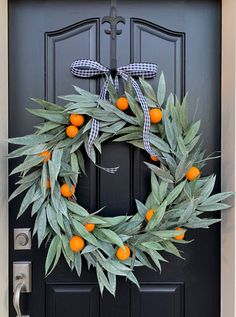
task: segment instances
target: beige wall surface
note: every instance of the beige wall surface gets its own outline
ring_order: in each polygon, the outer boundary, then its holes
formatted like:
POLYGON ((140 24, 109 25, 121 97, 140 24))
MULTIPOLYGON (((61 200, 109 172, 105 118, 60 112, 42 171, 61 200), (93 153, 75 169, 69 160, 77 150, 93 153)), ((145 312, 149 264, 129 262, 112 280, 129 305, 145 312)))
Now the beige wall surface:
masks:
MULTIPOLYGON (((236 184, 235 180, 236 172, 235 167, 236 133, 235 129, 236 117, 236 59, 236 0, 224 0, 222 3, 222 149, 222 164, 221 168, 222 172, 222 191, 236 191, 236 184)), ((235 211, 235 207, 232 207, 230 211, 222 213, 221 236, 221 317, 236 317, 235 304, 236 298, 235 289, 236 285, 235 276, 235 263, 236 234, 235 211)), ((235 206, 235 197, 228 202, 235 206)))
POLYGON ((3 0, 0 0, 0 317, 8 317, 8 206, 7 202, 8 192, 8 185, 7 181, 8 177, 7 172, 7 162, 6 158, 7 150, 7 143, 2 141, 7 139, 8 125, 8 108, 7 104, 8 100, 8 87, 7 68, 8 70, 7 33, 7 1, 3 0))

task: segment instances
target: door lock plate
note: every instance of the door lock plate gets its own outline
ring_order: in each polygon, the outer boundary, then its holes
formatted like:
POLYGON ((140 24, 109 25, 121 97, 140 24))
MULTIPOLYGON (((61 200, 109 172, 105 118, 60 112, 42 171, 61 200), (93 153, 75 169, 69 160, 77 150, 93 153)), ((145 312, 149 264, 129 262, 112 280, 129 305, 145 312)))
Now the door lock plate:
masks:
POLYGON ((14 250, 30 250, 31 248, 31 229, 29 228, 15 228, 14 231, 14 250))
POLYGON ((32 266, 31 262, 27 261, 25 262, 13 262, 13 290, 14 290, 19 282, 20 279, 24 279, 24 285, 21 292, 24 293, 28 293, 32 292, 32 266))

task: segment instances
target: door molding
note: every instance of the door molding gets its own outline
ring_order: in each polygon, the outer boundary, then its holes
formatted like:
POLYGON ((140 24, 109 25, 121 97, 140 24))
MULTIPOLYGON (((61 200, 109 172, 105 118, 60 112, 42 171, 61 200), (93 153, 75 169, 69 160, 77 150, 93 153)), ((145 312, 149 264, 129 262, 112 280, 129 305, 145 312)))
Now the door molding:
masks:
MULTIPOLYGON (((222 158, 221 165, 222 191, 236 191, 236 96, 236 24, 235 20, 236 4, 235 0, 222 0, 222 101, 222 123, 221 127, 222 143, 222 158)), ((0 274, 1 278, 0 297, 0 316, 8 317, 8 205, 7 201, 8 197, 8 165, 5 157, 7 153, 7 145, 5 141, 8 135, 8 31, 8 0, 0 0, 0 58, 1 62, 0 83, 0 187, 0 207, 0 274)), ((236 317, 236 278, 235 274, 236 266, 236 224, 235 207, 232 207, 229 212, 223 213, 221 227, 221 317, 236 317)), ((236 198, 231 198, 231 203, 235 205, 236 198)))

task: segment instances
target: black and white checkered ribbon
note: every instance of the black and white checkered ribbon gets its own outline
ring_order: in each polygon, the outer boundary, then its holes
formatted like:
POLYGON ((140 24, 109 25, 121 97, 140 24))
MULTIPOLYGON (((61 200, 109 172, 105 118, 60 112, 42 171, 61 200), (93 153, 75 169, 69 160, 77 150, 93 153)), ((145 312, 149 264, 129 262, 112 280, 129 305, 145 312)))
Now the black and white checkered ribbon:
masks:
MULTIPOLYGON (((152 78, 156 76, 157 72, 157 65, 152 63, 133 63, 128 65, 117 68, 115 80, 115 88, 118 89, 118 75, 126 81, 129 79, 136 93, 138 99, 142 108, 144 116, 143 137, 143 141, 144 147, 149 154, 152 155, 157 156, 157 153, 151 148, 150 143, 150 117, 147 102, 138 84, 132 77, 142 76, 145 78, 152 78)), ((90 78, 95 76, 104 75, 109 75, 110 73, 110 69, 99 63, 95 61, 84 59, 80 59, 72 63, 71 67, 71 71, 73 75, 84 78, 90 78)), ((90 133, 89 138, 88 145, 91 146, 94 142, 98 135, 99 131, 99 121, 93 119, 90 133)), ((100 98, 105 101, 108 89, 108 81, 113 79, 109 76, 108 78, 104 83, 100 93, 100 98)))

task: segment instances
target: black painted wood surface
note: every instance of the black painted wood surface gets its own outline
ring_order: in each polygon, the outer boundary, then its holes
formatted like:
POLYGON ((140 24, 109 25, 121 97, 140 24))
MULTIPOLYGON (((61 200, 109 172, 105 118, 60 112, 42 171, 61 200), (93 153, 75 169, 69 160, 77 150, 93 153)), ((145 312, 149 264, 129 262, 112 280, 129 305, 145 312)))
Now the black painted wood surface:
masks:
MULTIPOLYGON (((117 295, 115 299, 106 292, 102 298, 99 293, 94 271, 88 271, 84 262, 82 277, 78 278, 75 273, 71 273, 65 262, 61 260, 55 271, 44 280, 44 263, 46 252, 44 247, 38 250, 34 239, 32 251, 13 251, 13 228, 33 226, 29 213, 17 221, 15 219, 21 197, 10 204, 10 285, 12 285, 12 261, 29 260, 33 261, 33 294, 22 296, 23 313, 35 317, 182 317, 220 317, 220 229, 219 224, 209 230, 202 230, 187 233, 187 239, 196 239, 191 245, 183 246, 185 261, 167 255, 169 262, 163 265, 162 274, 145 269, 137 269, 136 273, 142 285, 139 289, 122 279, 118 279, 117 295)), ((79 79, 72 76, 69 70, 71 62, 79 58, 86 58, 98 60, 109 67, 110 38, 104 31, 108 26, 101 23, 102 18, 110 12, 110 1, 54 0, 9 0, 9 48, 10 52, 9 69, 10 73, 9 88, 9 131, 11 137, 31 133, 38 120, 25 111, 25 107, 34 106, 29 100, 31 96, 48 99, 52 101, 61 102, 55 96, 72 93, 72 85, 78 85, 93 92, 99 91, 99 82, 92 79, 79 79)), ((118 26, 124 31, 117 38, 117 54, 118 66, 125 65, 131 62, 155 62, 165 74, 168 92, 173 91, 181 98, 186 91, 190 91, 190 116, 202 119, 202 131, 204 135, 204 145, 209 153, 220 149, 220 14, 221 10, 219 1, 202 1, 196 0, 180 1, 148 0, 144 1, 118 0, 118 14, 126 18, 126 24, 118 26)), ((86 164, 88 178, 83 177, 79 182, 76 194, 80 203, 93 211, 106 204, 103 215, 116 215, 135 212, 134 198, 144 200, 150 189, 149 174, 142 161, 148 159, 148 155, 130 146, 123 144, 113 144, 108 142, 103 146, 102 166, 121 166, 117 175, 110 175, 95 169, 91 162, 86 164)), ((220 177, 220 161, 211 161, 203 173, 215 172, 220 177)), ((10 181, 10 191, 14 189, 13 182, 17 179, 13 177, 10 181)), ((10 168, 14 167, 18 161, 10 162, 10 168)), ((12 306, 10 316, 15 316, 12 306)), ((12 288, 10 287, 10 302, 12 295, 12 288)), ((154 85, 158 79, 152 79, 154 85)))

